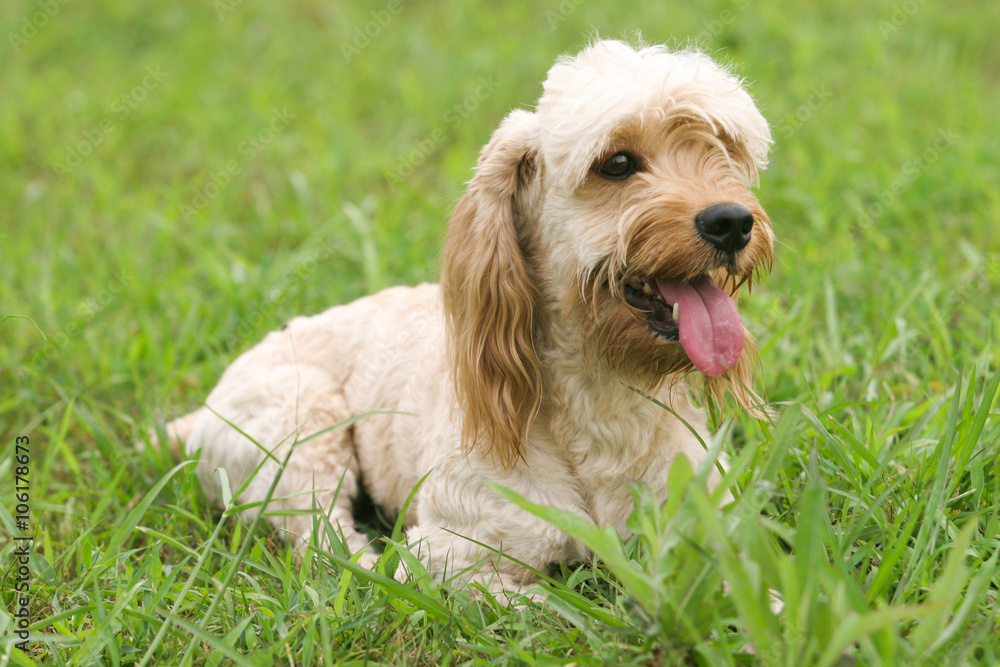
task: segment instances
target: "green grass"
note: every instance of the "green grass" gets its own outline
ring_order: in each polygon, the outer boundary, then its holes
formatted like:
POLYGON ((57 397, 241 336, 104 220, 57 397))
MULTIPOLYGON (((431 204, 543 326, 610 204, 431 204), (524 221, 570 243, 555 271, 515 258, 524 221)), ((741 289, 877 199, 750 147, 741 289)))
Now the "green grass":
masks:
POLYGON ((407 2, 348 64, 342 44, 390 3, 241 2, 219 18, 218 4, 7 1, 0 6, 0 203, 0 319, 0 325, 1 553, 0 664, 405 664, 994 665, 1000 663, 1000 507, 998 375, 1000 371, 1000 132, 1000 54, 997 3, 825 2, 501 3, 407 2), (598 564, 557 571, 547 601, 513 608, 420 580, 404 587, 387 578, 406 550, 392 545, 375 575, 347 566, 336 554, 297 561, 274 533, 206 505, 190 468, 131 446, 139 434, 199 404, 229 361, 293 315, 315 312, 392 284, 435 280, 445 222, 482 145, 508 109, 533 103, 555 55, 578 48, 596 28, 605 37, 641 32, 649 40, 683 46, 691 36, 742 71, 774 128, 776 145, 759 193, 779 235, 778 262, 741 311, 762 344, 762 375, 780 416, 774 425, 723 414, 717 439, 734 461, 725 485, 740 499, 726 511, 716 509, 697 477, 677 467, 668 505, 658 508, 637 489, 636 537, 628 543, 552 516, 599 553, 598 564), (30 436, 32 525, 31 653, 14 649, 14 441, 30 436), (788 602, 780 617, 768 612, 769 589, 788 602), (45 20, 36 34, 24 26, 36 14, 45 20), (486 99, 462 105, 483 84, 486 99))

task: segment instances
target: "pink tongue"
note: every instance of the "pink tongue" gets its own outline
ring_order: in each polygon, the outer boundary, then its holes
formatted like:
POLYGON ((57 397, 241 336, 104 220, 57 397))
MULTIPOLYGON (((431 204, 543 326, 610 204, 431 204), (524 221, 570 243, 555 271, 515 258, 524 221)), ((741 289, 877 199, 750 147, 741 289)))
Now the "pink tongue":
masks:
POLYGON ((656 280, 659 291, 668 304, 678 304, 680 342, 692 363, 704 374, 713 376, 722 374, 734 366, 742 352, 744 343, 744 329, 736 306, 729 295, 717 287, 709 277, 704 276, 690 282, 656 280))

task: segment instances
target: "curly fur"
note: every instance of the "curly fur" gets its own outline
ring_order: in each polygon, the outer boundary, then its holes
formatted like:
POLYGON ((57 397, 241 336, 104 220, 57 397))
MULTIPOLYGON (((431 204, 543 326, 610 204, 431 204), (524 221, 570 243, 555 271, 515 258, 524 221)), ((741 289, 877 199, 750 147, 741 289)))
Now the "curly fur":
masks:
MULTIPOLYGON (((271 507, 300 510, 320 506, 355 551, 368 546, 352 524, 351 509, 362 483, 374 501, 387 510, 399 509, 420 478, 429 473, 407 516, 407 534, 432 574, 481 581, 495 590, 523 587, 531 578, 526 569, 479 546, 487 544, 534 568, 588 556, 581 545, 497 496, 489 486, 493 481, 542 504, 559 507, 625 534, 632 501, 625 482, 644 482, 663 499, 669 467, 678 456, 708 467, 706 417, 689 399, 688 378, 698 376, 681 345, 651 331, 642 312, 623 298, 630 281, 646 278, 689 280, 707 275, 733 296, 770 264, 774 238, 766 214, 750 190, 767 161, 769 127, 738 79, 702 54, 600 40, 573 57, 562 57, 549 73, 536 109, 510 112, 486 146, 449 227, 440 286, 396 287, 308 318, 297 318, 234 361, 199 411, 167 426, 189 455, 202 450, 198 471, 207 493, 219 493, 214 471, 224 467, 234 489, 260 467, 241 500, 261 500, 278 469, 260 447, 280 458, 293 443, 354 415, 374 410, 393 410, 310 439, 293 451, 271 507), (717 203, 737 203, 753 213, 753 234, 746 248, 723 258, 699 235, 694 222, 699 212, 717 203), (610 180, 599 172, 604 160, 622 150, 640 158, 642 168, 626 180, 610 180), (672 409, 665 410, 632 389, 644 391, 672 409)), ((710 393, 730 392, 748 409, 760 403, 750 386, 754 346, 748 341, 734 367, 704 383, 710 393)), ((303 543, 313 537, 314 517, 302 513, 269 517, 303 543)))

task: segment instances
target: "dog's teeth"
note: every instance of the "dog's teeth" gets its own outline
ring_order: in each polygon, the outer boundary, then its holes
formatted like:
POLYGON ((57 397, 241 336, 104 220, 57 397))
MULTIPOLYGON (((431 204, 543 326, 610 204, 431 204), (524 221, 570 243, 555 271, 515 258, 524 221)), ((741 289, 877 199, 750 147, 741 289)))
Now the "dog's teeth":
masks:
POLYGON ((643 281, 642 285, 642 289, 643 293, 647 295, 652 296, 654 293, 651 286, 647 281, 643 281))
POLYGON ((672 316, 675 322, 679 324, 679 303, 673 303, 672 316))

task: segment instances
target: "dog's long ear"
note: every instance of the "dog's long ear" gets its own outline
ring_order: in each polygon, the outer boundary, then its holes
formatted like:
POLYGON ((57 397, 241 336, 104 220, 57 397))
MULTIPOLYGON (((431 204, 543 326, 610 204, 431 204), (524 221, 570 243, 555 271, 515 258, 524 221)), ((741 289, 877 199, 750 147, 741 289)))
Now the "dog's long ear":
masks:
POLYGON ((534 340, 541 300, 525 252, 533 228, 538 187, 539 166, 539 131, 535 115, 519 109, 507 117, 480 154, 476 172, 451 221, 444 253, 441 284, 448 327, 448 344, 456 396, 462 411, 462 439, 466 452, 476 448, 507 469, 523 457, 523 441, 541 403, 541 373, 534 340))

